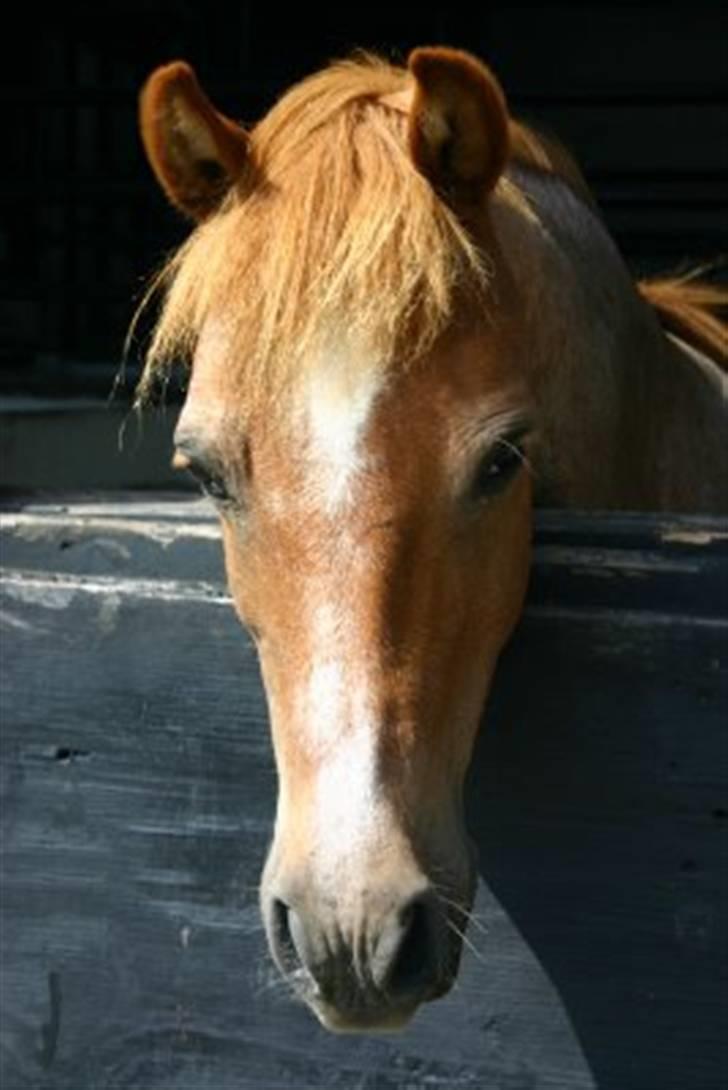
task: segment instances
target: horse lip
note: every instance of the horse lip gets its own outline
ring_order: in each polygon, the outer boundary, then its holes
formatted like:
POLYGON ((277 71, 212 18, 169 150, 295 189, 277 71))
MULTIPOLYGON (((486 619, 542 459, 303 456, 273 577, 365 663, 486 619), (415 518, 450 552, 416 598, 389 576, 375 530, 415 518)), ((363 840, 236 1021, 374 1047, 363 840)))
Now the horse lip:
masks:
POLYGON ((455 982, 458 973, 456 969, 444 974, 429 990, 414 1001, 397 1006, 372 1002, 375 996, 369 996, 369 1003, 365 1001, 361 1006, 341 1007, 336 1005, 327 998, 310 975, 301 978, 292 985, 298 996, 314 1013, 324 1028, 331 1032, 341 1034, 382 1034, 399 1032, 405 1029, 421 1005, 437 1000, 449 993, 455 982))

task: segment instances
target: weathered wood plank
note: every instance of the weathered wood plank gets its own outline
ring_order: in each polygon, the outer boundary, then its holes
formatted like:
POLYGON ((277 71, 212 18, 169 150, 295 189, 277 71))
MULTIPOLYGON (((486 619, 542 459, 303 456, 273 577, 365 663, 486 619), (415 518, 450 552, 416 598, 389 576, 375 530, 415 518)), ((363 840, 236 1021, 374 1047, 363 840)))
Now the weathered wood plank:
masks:
POLYGON ((170 1090, 479 1088, 573 1090, 714 1090, 728 1074, 725 1033, 727 942, 726 802, 728 681, 725 526, 709 520, 580 519, 548 512, 540 518, 536 570, 528 612, 506 656, 473 763, 468 800, 470 827, 481 852, 478 920, 456 992, 422 1011, 411 1029, 394 1038, 332 1038, 286 996, 269 967, 257 913, 256 887, 273 815, 275 779, 255 658, 226 601, 212 521, 202 506, 152 502, 6 514, 1 552, 8 567, 0 605, 3 670, 1 779, 4 854, 2 953, 2 1090, 170 1090))
MULTIPOLYGON (((675 613, 685 612, 690 616, 725 616, 728 609, 728 528, 723 520, 708 516, 641 516, 622 513, 595 515, 539 511, 536 519, 533 575, 529 602, 565 609, 571 605, 675 613)), ((222 586, 224 579, 217 519, 211 504, 194 496, 167 495, 160 499, 100 499, 69 504, 28 504, 0 516, 0 556, 6 566, 19 570, 52 572, 82 577, 135 578, 208 582, 222 586)))

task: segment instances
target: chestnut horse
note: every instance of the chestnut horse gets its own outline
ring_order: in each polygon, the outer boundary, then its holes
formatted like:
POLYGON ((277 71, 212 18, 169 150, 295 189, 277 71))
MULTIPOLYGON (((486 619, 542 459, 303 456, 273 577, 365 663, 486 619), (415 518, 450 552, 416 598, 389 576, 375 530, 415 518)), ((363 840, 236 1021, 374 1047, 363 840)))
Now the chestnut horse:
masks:
POLYGON ((579 171, 563 150, 511 119, 497 79, 473 56, 441 47, 413 51, 405 70, 368 57, 333 65, 290 90, 250 133, 216 112, 185 63, 165 65, 150 77, 141 98, 141 130, 151 165, 170 200, 199 224, 160 278, 166 293, 141 387, 142 397, 174 358, 191 362, 189 388, 176 433, 176 464, 192 472, 219 507, 228 577, 237 612, 258 645, 280 784, 275 831, 261 886, 262 912, 272 955, 285 977, 326 1026, 343 1030, 397 1028, 424 1002, 446 993, 455 978, 476 872, 463 825, 462 790, 474 737, 498 656, 521 612, 528 575, 533 499, 573 507, 714 511, 727 503, 725 329, 711 310, 720 292, 695 282, 664 281, 635 287, 597 215, 579 171))

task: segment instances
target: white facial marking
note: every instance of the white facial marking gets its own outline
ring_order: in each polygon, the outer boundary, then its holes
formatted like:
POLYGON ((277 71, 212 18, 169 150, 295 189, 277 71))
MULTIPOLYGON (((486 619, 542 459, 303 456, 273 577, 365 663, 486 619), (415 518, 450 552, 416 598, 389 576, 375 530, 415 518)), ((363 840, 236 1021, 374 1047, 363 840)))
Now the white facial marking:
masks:
POLYGON ((329 661, 312 669, 309 688, 310 712, 307 727, 310 745, 318 747, 319 755, 314 804, 315 828, 312 841, 319 853, 332 861, 352 858, 359 849, 370 850, 382 838, 384 826, 378 754, 378 729, 371 692, 367 680, 348 669, 344 662, 329 661))
POLYGON ((342 662, 335 660, 326 660, 312 664, 309 676, 305 702, 305 712, 307 724, 307 747, 316 758, 326 753, 335 742, 338 734, 344 726, 345 705, 344 696, 345 667, 342 662))
POLYGON ((307 748, 315 761, 325 760, 347 734, 372 718, 368 710, 371 701, 365 697, 367 683, 365 665, 354 658, 346 658, 346 648, 356 646, 356 633, 345 611, 331 602, 312 599, 308 613, 312 643, 311 664, 303 696, 301 710, 305 724, 307 748))
POLYGON ((356 634, 345 612, 335 603, 321 601, 313 605, 310 616, 312 643, 311 665, 300 695, 299 709, 306 749, 317 766, 314 809, 316 826, 313 840, 318 850, 334 859, 373 842, 381 825, 381 816, 378 751, 379 730, 373 684, 365 661, 355 655, 347 656, 347 648, 356 647, 356 634))
POLYGON ((311 467, 309 480, 311 489, 323 503, 327 512, 334 513, 352 500, 354 480, 366 464, 366 457, 362 449, 362 441, 373 406, 383 384, 383 371, 355 354, 341 350, 328 352, 309 377, 306 392, 306 419, 311 467))
POLYGON ((372 846, 382 825, 382 812, 377 751, 377 736, 375 724, 365 719, 351 728, 321 764, 316 783, 316 842, 321 849, 330 844, 338 846, 339 850, 334 852, 333 857, 338 857, 342 846, 349 855, 361 846, 372 846))

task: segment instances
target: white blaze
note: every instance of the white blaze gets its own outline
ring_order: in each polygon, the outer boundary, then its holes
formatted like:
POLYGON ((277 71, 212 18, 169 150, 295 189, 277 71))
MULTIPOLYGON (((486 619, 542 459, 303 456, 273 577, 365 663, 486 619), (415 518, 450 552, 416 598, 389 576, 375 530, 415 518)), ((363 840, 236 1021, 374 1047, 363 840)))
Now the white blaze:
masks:
POLYGON ((358 844, 370 843, 381 821, 380 790, 378 705, 365 651, 357 638, 356 621, 335 603, 310 599, 311 663, 301 696, 300 707, 304 744, 317 766, 315 796, 315 841, 320 851, 327 845, 338 845, 331 858, 337 857, 342 845, 353 852, 358 844))
POLYGON ((341 350, 327 352, 309 376, 306 391, 306 411, 310 466, 309 482, 311 488, 329 513, 333 513, 352 500, 354 480, 366 464, 363 441, 372 410, 383 383, 383 371, 354 353, 341 350))
MULTIPOLYGON (((304 745, 316 763, 313 845, 333 863, 380 837, 383 818, 378 752, 380 744, 376 697, 366 653, 357 634, 356 621, 345 604, 331 599, 329 586, 314 580, 309 584, 304 612, 310 632, 310 666, 299 691, 298 712, 304 745)), ((384 385, 385 371, 360 354, 339 344, 327 350, 306 378, 300 405, 300 422, 304 436, 305 500, 330 516, 340 513, 355 500, 357 480, 367 467, 366 437, 376 401, 384 385)), ((341 543, 346 543, 347 521, 344 517, 335 530, 341 543)), ((360 543, 357 558, 362 561, 360 543)))
POLYGON ((371 692, 365 678, 357 675, 356 666, 345 661, 328 660, 312 667, 308 689, 308 713, 305 727, 308 744, 318 757, 315 796, 315 842, 319 850, 335 844, 334 856, 355 851, 358 846, 370 844, 377 835, 381 822, 378 724, 371 692))

